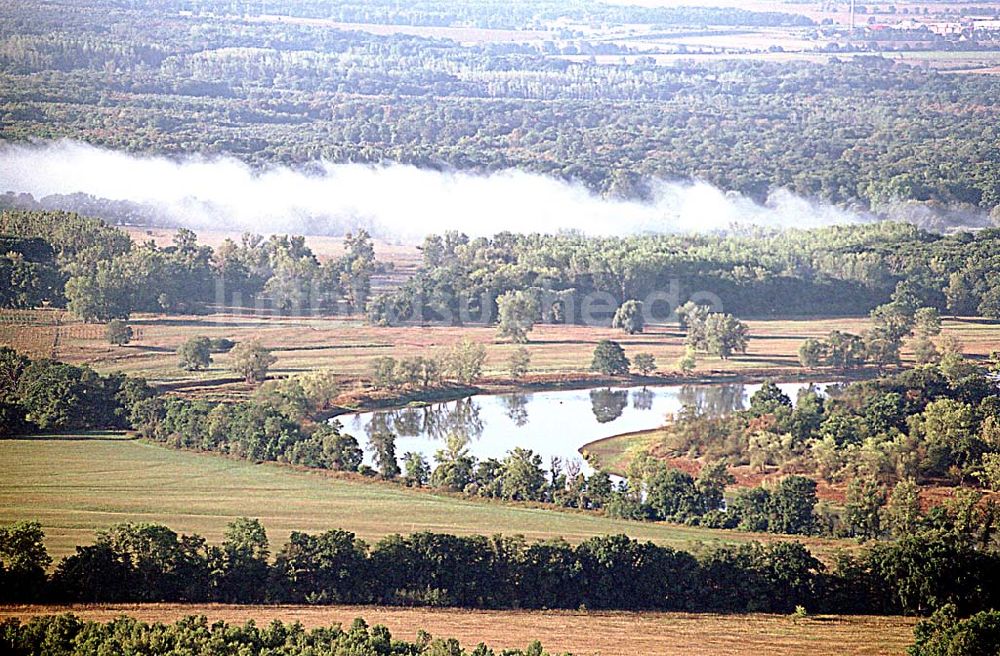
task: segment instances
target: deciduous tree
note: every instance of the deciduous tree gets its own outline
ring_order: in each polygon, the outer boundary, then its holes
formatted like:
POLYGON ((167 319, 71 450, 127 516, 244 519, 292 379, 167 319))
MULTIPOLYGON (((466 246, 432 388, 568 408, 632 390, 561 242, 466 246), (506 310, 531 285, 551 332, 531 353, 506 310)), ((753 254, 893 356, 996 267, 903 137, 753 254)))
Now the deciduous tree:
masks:
POLYGON ((644 376, 649 376, 652 372, 656 370, 656 362, 655 358, 652 354, 643 352, 635 355, 632 360, 632 365, 644 376))
POLYGON ((114 319, 107 324, 106 331, 106 337, 109 343, 118 346, 122 346, 128 344, 131 340, 133 336, 133 329, 124 322, 118 319, 114 319))
POLYGON ((230 370, 238 374, 250 385, 265 379, 271 366, 276 362, 277 358, 257 341, 253 340, 238 344, 231 353, 230 370))
POLYGON ((532 329, 539 315, 540 310, 537 298, 533 293, 526 291, 510 291, 498 297, 497 302, 499 314, 498 336, 510 338, 513 343, 524 343, 528 341, 528 334, 532 329))
POLYGON ((189 339, 180 346, 177 352, 178 358, 178 366, 188 371, 196 371, 208 368, 212 364, 211 349, 211 344, 209 338, 205 337, 195 337, 189 339))
POLYGON ((633 299, 625 301, 617 310, 613 318, 612 327, 623 330, 627 334, 635 334, 643 332, 645 325, 645 320, 643 312, 643 304, 639 301, 633 299))
POLYGON ((616 342, 609 340, 601 340, 596 346, 591 366, 591 371, 596 371, 608 376, 624 375, 628 373, 630 364, 621 345, 616 342))

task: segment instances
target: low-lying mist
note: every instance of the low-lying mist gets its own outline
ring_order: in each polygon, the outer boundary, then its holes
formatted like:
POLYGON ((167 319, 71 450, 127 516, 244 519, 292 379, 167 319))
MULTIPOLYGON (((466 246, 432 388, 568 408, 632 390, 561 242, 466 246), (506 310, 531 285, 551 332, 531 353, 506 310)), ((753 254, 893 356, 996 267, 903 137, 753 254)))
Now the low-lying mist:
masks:
POLYGON ((764 205, 703 183, 652 182, 649 202, 606 199, 578 185, 541 175, 511 170, 486 175, 428 170, 397 164, 375 166, 318 162, 304 170, 278 167, 257 170, 234 158, 191 156, 176 158, 133 155, 69 141, 0 147, 0 192, 28 193, 36 198, 77 193, 136 205, 155 217, 158 224, 203 229, 219 229, 273 233, 339 234, 362 226, 380 237, 414 242, 429 233, 458 230, 477 237, 502 231, 551 233, 575 229, 589 235, 617 235, 656 232, 712 231, 743 225, 800 228, 872 220, 833 206, 812 202, 781 190, 773 193, 764 205))

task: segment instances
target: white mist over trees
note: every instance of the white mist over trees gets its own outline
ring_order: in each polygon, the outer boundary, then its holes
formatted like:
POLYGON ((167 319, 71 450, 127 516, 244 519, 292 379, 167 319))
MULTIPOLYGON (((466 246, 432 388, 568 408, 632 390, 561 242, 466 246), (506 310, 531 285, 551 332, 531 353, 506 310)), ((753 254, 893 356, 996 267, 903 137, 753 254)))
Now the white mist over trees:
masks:
POLYGON ((462 172, 437 171, 396 164, 377 166, 320 162, 299 170, 279 166, 256 170, 235 158, 192 156, 177 158, 132 155, 68 141, 9 146, 0 150, 0 192, 29 193, 38 198, 51 194, 83 193, 100 198, 152 206, 162 219, 176 226, 246 230, 258 232, 338 233, 361 226, 380 236, 417 240, 430 233, 458 230, 477 237, 503 231, 552 233, 575 229, 589 235, 606 235, 717 230, 741 224, 774 227, 807 227, 862 221, 862 217, 835 207, 814 203, 782 190, 773 192, 765 205, 701 182, 654 182, 651 202, 602 198, 580 185, 513 169, 485 175, 462 172))

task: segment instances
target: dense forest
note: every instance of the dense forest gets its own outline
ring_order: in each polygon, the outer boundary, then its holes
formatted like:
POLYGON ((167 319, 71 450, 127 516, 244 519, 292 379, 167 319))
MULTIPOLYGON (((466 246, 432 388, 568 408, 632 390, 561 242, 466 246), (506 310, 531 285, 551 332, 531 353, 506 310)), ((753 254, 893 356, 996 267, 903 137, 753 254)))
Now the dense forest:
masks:
MULTIPOLYGON (((14 1, 0 9, 0 82, 6 90, 0 106, 0 138, 10 141, 64 137, 129 151, 168 153, 230 153, 255 164, 396 161, 428 167, 482 172, 518 168, 582 182, 594 191, 617 197, 644 198, 656 194, 654 179, 704 180, 762 201, 776 189, 938 226, 955 221, 983 225, 1000 201, 1000 166, 994 121, 1000 81, 989 75, 949 75, 872 56, 822 64, 728 60, 662 66, 646 60, 599 64, 567 56, 628 53, 628 46, 549 31, 539 43, 510 41, 473 44, 401 34, 381 35, 339 30, 313 22, 232 15, 226 8, 232 3, 175 3, 14 1)), ((322 3, 276 0, 267 3, 269 13, 374 22, 390 20, 416 24, 480 24, 479 16, 495 16, 497 25, 520 28, 544 20, 555 8, 582 21, 629 22, 666 26, 795 23, 795 18, 734 10, 638 9, 579 2, 570 7, 543 1, 500 7, 501 3, 424 3, 402 16, 396 3, 322 3)))
POLYGON ((201 14, 211 13, 223 16, 258 16, 266 9, 271 12, 280 11, 294 17, 328 19, 340 22, 421 26, 452 26, 515 30, 522 29, 534 22, 543 25, 551 21, 560 20, 583 24, 598 24, 602 22, 618 24, 697 25, 744 26, 812 25, 812 20, 793 13, 748 11, 735 8, 709 7, 649 7, 621 5, 590 0, 534 0, 530 2, 509 3, 502 0, 474 0, 470 2, 456 3, 445 0, 428 0, 402 5, 392 0, 340 0, 333 2, 318 0, 298 0, 274 3, 254 2, 234 4, 231 0, 173 0, 161 3, 165 11, 191 10, 201 14))
POLYGON ((865 314, 892 299, 901 283, 916 304, 959 315, 1000 316, 997 246, 1000 232, 991 230, 944 237, 902 224, 885 223, 809 230, 759 231, 740 236, 645 236, 599 239, 570 235, 551 236, 506 234, 474 239, 456 233, 427 237, 423 246, 424 270, 395 291, 373 298, 367 309, 372 323, 381 324, 411 321, 443 321, 450 324, 496 319, 498 297, 511 290, 530 291, 537 296, 542 322, 569 323, 605 320, 609 324, 617 308, 631 299, 643 302, 648 316, 664 320, 690 298, 740 316, 865 314))
POLYGON ((306 245, 303 237, 243 235, 239 243, 229 239, 216 249, 199 244, 193 231, 178 230, 171 246, 161 247, 152 242, 136 244, 122 231, 99 220, 64 212, 4 211, 0 213, 0 235, 5 249, 0 257, 0 279, 5 283, 0 294, 0 308, 33 308, 45 303, 69 309, 86 322, 128 318, 132 312, 201 313, 211 305, 272 311, 320 312, 363 311, 370 293, 372 275, 380 270, 369 235, 363 231, 346 237, 344 256, 322 262, 306 245))
POLYGON ((1000 231, 994 229, 943 236, 905 224, 883 223, 805 230, 763 231, 725 236, 642 236, 623 238, 592 238, 571 234, 550 236, 505 234, 475 239, 456 233, 429 236, 423 244, 423 270, 397 288, 372 296, 372 277, 387 268, 376 260, 370 236, 363 230, 346 238, 344 256, 321 262, 300 237, 244 235, 239 243, 231 239, 214 249, 200 244, 192 231, 178 230, 171 247, 133 243, 125 233, 98 220, 59 211, 0 211, 0 278, 4 283, 0 308, 32 308, 44 303, 66 307, 88 322, 127 318, 134 312, 194 313, 230 307, 293 313, 366 313, 374 325, 414 322, 493 323, 499 319, 498 300, 509 292, 520 291, 533 295, 537 322, 611 324, 617 310, 630 301, 641 301, 648 320, 675 319, 675 309, 693 299, 714 309, 742 316, 863 315, 903 294, 917 307, 929 307, 943 313, 1000 317, 1000 231))

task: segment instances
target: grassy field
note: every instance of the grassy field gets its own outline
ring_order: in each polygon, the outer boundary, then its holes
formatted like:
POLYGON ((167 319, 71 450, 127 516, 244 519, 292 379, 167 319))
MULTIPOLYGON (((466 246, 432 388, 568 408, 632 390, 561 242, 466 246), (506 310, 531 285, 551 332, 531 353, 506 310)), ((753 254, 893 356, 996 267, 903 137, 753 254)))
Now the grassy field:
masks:
MULTIPOLYGON (((103 327, 80 323, 64 312, 55 311, 7 312, 0 326, 0 342, 36 357, 51 356, 73 363, 87 363, 102 372, 120 371, 145 377, 155 383, 210 384, 233 377, 227 369, 229 355, 219 354, 209 370, 193 373, 178 369, 175 350, 192 336, 228 337, 236 340, 257 339, 279 358, 271 373, 285 375, 320 369, 331 369, 352 382, 368 377, 374 358, 388 355, 400 357, 441 353, 465 336, 487 346, 486 375, 503 376, 514 344, 498 343, 493 327, 376 327, 351 318, 241 316, 237 315, 179 316, 138 315, 130 322, 137 335, 132 344, 120 348, 106 344, 103 327)), ((628 336, 609 328, 561 325, 539 325, 530 333, 531 373, 544 374, 581 373, 588 370, 597 341, 608 338, 620 341, 630 357, 641 351, 654 354, 661 372, 676 374, 676 363, 684 352, 684 336, 674 325, 650 325, 644 334, 628 336)), ((696 373, 801 372, 796 354, 804 338, 824 336, 833 329, 859 333, 868 326, 868 318, 750 320, 751 339, 748 353, 725 360, 700 355, 696 373)), ((944 331, 960 338, 968 355, 985 356, 1000 347, 1000 324, 976 319, 944 320, 944 331)), ((904 348, 904 361, 911 354, 904 348)))
POLYGON ((632 459, 642 453, 658 439, 660 433, 656 430, 648 430, 613 436, 590 443, 583 447, 587 454, 595 457, 605 471, 622 475, 626 472, 632 459))
POLYGON ((160 605, 72 607, 0 607, 0 619, 70 611, 88 620, 107 621, 126 613, 146 621, 172 622, 194 613, 206 615, 210 621, 223 620, 240 624, 252 619, 260 626, 276 618, 285 622, 298 621, 307 627, 349 624, 356 617, 363 617, 370 625, 385 624, 396 638, 413 639, 422 628, 436 637, 455 637, 469 650, 481 640, 496 650, 507 648, 522 648, 537 638, 550 653, 570 652, 579 656, 758 656, 789 656, 807 654, 814 656, 883 656, 903 654, 912 640, 913 618, 854 616, 820 616, 795 620, 786 616, 764 615, 723 615, 662 613, 541 612, 481 611, 343 606, 321 607, 259 607, 160 605))
MULTIPOLYGON (((783 538, 675 525, 614 520, 595 515, 462 499, 354 477, 347 479, 322 471, 303 471, 276 464, 255 464, 212 455, 178 451, 142 442, 111 439, 48 439, 0 440, 0 523, 37 518, 46 530, 48 549, 57 558, 72 552, 75 546, 92 543, 94 530, 124 521, 161 522, 180 532, 196 532, 214 542, 220 541, 225 524, 241 515, 261 518, 274 544, 281 545, 293 529, 313 532, 342 527, 372 541, 388 534, 428 530, 464 534, 522 534, 529 538, 563 537, 574 542, 596 535, 626 533, 636 538, 694 551, 719 543, 783 538)), ((807 542, 819 555, 828 555, 838 548, 852 548, 853 543, 810 538, 807 542)))

